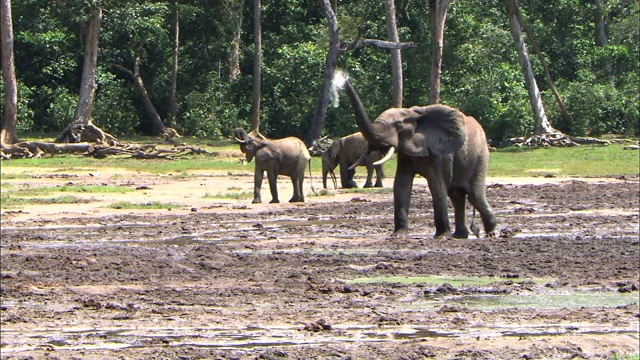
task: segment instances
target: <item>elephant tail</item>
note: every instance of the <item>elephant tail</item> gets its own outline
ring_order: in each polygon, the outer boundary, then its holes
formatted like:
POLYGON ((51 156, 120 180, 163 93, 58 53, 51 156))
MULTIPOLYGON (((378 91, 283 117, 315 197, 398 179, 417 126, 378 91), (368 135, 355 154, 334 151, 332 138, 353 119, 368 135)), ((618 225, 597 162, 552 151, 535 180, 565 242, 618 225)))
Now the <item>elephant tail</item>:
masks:
POLYGON ((317 193, 313 185, 312 181, 311 164, 311 158, 309 158, 308 163, 309 172, 310 180, 309 180, 312 192, 315 194, 317 194, 317 193))
POLYGON ((480 237, 480 231, 479 226, 475 223, 475 219, 476 209, 477 208, 473 207, 472 218, 470 227, 473 234, 478 238, 480 237))

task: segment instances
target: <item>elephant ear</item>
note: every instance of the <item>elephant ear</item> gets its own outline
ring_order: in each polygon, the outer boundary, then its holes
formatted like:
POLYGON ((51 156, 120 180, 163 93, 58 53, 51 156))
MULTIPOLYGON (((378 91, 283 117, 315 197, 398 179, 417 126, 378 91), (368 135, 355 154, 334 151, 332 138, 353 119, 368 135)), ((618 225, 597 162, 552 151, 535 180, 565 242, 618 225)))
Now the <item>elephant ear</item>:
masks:
POLYGON ((412 156, 447 155, 454 152, 461 148, 466 140, 465 124, 464 121, 465 115, 459 110, 443 105, 431 105, 423 107, 413 107, 409 109, 403 109, 406 115, 399 125, 398 137, 399 151, 405 154, 412 156))
POLYGON ((339 139, 335 139, 331 144, 328 150, 330 159, 334 163, 336 162, 342 146, 342 141, 339 139))

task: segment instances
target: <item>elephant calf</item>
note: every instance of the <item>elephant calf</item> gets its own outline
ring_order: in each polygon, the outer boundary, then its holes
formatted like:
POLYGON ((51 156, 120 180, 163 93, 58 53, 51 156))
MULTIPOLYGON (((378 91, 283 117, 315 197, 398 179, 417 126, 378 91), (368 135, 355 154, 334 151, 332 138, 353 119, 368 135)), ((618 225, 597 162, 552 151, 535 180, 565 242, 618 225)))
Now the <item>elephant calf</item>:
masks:
MULTIPOLYGON (((368 148, 367 142, 361 132, 357 132, 350 135, 334 140, 321 157, 322 163, 322 175, 323 187, 327 189, 327 174, 331 175, 335 185, 335 177, 334 170, 339 164, 342 188, 354 188, 358 186, 353 179, 356 170, 349 168, 356 163, 361 155, 367 152, 368 148)), ((373 165, 373 163, 381 159, 382 155, 377 150, 368 155, 363 164, 367 170, 367 178, 363 187, 383 187, 382 179, 384 175, 382 165, 373 165), (376 179, 375 186, 372 182, 374 168, 376 173, 376 179)))
POLYGON ((289 202, 304 202, 303 186, 305 171, 310 162, 311 157, 304 143, 296 137, 290 137, 272 140, 265 137, 257 131, 247 133, 241 128, 236 128, 234 132, 236 141, 240 144, 240 149, 246 156, 247 162, 251 162, 255 156, 254 195, 253 203, 261 203, 261 187, 265 170, 266 170, 272 197, 271 203, 279 203, 277 187, 277 175, 283 175, 291 178, 293 185, 293 195, 289 202))

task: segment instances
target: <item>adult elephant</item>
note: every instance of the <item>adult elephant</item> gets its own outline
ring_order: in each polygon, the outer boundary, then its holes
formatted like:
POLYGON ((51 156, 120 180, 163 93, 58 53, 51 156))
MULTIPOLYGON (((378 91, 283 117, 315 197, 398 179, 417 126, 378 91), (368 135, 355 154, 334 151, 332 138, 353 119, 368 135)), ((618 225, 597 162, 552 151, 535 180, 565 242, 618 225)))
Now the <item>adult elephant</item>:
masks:
POLYGON ((306 169, 310 162, 311 157, 304 143, 299 138, 293 137, 272 140, 265 137, 257 131, 247 133, 241 128, 236 128, 234 132, 235 138, 240 145, 240 149, 246 156, 247 162, 251 162, 255 157, 254 190, 254 197, 251 203, 261 203, 261 187, 265 170, 267 174, 272 199, 269 203, 279 203, 277 187, 277 175, 283 175, 291 178, 293 185, 293 195, 289 202, 304 202, 303 184, 306 169))
POLYGON ((345 88, 351 102, 359 128, 368 142, 369 151, 380 151, 387 154, 379 163, 386 161, 397 149, 397 169, 393 186, 394 198, 394 234, 408 231, 408 215, 414 177, 418 174, 426 178, 432 196, 436 231, 435 237, 450 235, 450 227, 448 218, 447 195, 451 200, 455 214, 455 231, 452 235, 457 238, 467 238, 469 234, 466 218, 466 199, 479 211, 487 236, 494 236, 497 221, 486 198, 486 176, 488 167, 489 153, 485 134, 479 123, 472 116, 467 116, 458 110, 444 105, 404 108, 392 108, 385 111, 374 121, 370 121, 358 94, 345 76, 341 81, 334 82, 336 86, 345 88))
MULTIPOLYGON (((339 164, 340 168, 340 175, 342 188, 355 188, 357 185, 353 178, 355 174, 355 169, 349 169, 350 166, 357 162, 360 156, 367 151, 368 147, 367 142, 362 133, 358 132, 334 140, 331 144, 321 155, 322 165, 322 175, 323 187, 327 189, 327 174, 331 175, 335 185, 335 177, 334 170, 339 164)), ((383 157, 380 152, 374 151, 364 161, 364 165, 367 170, 367 178, 363 187, 383 187, 382 179, 383 173, 382 165, 372 165, 383 157), (374 185, 372 182, 374 169, 376 173, 376 181, 374 185)))

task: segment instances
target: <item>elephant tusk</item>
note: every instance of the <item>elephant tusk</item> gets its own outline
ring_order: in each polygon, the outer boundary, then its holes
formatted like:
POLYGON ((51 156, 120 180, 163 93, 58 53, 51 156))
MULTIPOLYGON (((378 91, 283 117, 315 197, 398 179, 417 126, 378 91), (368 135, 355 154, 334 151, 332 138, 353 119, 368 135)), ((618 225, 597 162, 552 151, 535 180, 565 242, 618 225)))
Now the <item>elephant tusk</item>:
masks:
POLYGON ((395 152, 395 147, 391 146, 383 158, 373 163, 372 165, 377 166, 384 164, 384 163, 390 159, 395 152))
POLYGON ((368 156, 371 152, 371 150, 366 151, 368 152, 363 153, 363 155, 353 164, 347 169, 352 170, 353 170, 358 166, 362 165, 365 161, 368 156))
POLYGON ((244 143, 247 141, 237 138, 239 137, 235 137, 235 140, 239 143, 244 143))

